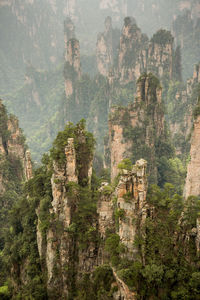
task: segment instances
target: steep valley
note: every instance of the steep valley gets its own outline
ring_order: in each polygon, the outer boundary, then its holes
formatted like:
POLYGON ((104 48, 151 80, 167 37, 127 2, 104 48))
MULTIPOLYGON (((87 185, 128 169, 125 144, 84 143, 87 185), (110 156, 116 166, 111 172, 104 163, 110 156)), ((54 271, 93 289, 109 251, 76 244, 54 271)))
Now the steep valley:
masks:
POLYGON ((49 0, 2 0, 0 4, 0 52, 1 61, 0 68, 0 187, 0 299, 5 300, 162 300, 200 300, 200 77, 199 35, 200 1, 128 0, 69 0, 65 1, 49 0))

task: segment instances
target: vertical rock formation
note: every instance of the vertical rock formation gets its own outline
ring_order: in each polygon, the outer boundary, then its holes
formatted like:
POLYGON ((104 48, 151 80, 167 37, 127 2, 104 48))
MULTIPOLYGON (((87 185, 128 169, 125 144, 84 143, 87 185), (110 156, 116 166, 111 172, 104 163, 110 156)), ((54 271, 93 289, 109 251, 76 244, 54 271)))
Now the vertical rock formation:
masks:
POLYGON ((41 107, 41 103, 40 90, 38 86, 37 79, 37 78, 40 73, 40 72, 35 69, 30 63, 27 63, 26 66, 25 85, 27 90, 31 92, 27 93, 27 102, 25 108, 25 112, 31 109, 31 107, 36 105, 39 109, 41 107))
POLYGON ((193 110, 197 103, 199 86, 200 82, 200 77, 199 72, 200 68, 199 64, 195 65, 192 78, 187 80, 187 84, 183 87, 183 85, 175 83, 171 85, 171 92, 169 89, 169 95, 167 100, 170 101, 167 103, 168 109, 168 120, 170 128, 176 149, 178 155, 189 155, 190 146, 188 142, 191 132, 193 125, 193 110))
MULTIPOLYGON (((16 175, 21 181, 22 179, 29 180, 32 176, 32 164, 30 154, 30 152, 26 150, 25 141, 22 131, 19 127, 19 123, 17 118, 13 115, 8 115, 4 106, 0 99, 0 111, 1 119, 0 140, 0 144, 1 164, 4 161, 9 161, 15 164, 18 160, 22 166, 16 166, 16 175)), ((2 181, 4 176, 4 172, 2 169, 1 176, 2 181)), ((2 188, 4 183, 1 183, 2 188)), ((5 188, 2 189, 5 190, 5 188)))
POLYGON ((148 39, 146 35, 142 34, 141 30, 138 28, 134 19, 130 17, 126 17, 124 20, 124 24, 121 37, 120 38, 120 44, 118 60, 118 69, 120 81, 121 83, 125 84, 131 81, 135 81, 141 74, 145 69, 146 65, 147 53, 148 43, 148 39))
POLYGON ((197 64, 194 66, 193 77, 187 80, 187 95, 190 96, 192 95, 192 92, 194 85, 200 83, 200 63, 198 64, 197 64))
POLYGON ((31 155, 30 151, 27 150, 25 154, 25 176, 26 180, 28 180, 32 178, 33 174, 32 166, 31 155))
POLYGON ((81 77, 81 73, 80 54, 80 47, 79 42, 75 37, 75 31, 74 26, 70 18, 67 18, 67 19, 64 24, 65 42, 65 64, 64 68, 65 88, 65 92, 67 97, 71 96, 74 92, 74 89, 75 81, 81 77))
POLYGON ((147 187, 147 180, 146 173, 147 163, 145 160, 141 159, 134 164, 132 171, 126 171, 124 170, 120 177, 119 183, 116 190, 117 202, 117 206, 118 210, 122 212, 122 215, 119 219, 119 232, 120 240, 127 248, 127 253, 128 257, 133 258, 137 251, 133 246, 135 240, 136 234, 144 235, 141 230, 145 222, 146 217, 147 213, 146 214, 147 205, 146 201, 147 187))
MULTIPOLYGON (((70 200, 70 197, 68 196, 66 186, 68 182, 73 182, 74 184, 78 182, 78 178, 76 174, 76 159, 73 139, 68 139, 68 143, 65 149, 65 163, 61 166, 54 162, 53 169, 53 174, 51 179, 52 193, 53 197, 51 215, 55 214, 57 216, 56 220, 57 224, 61 228, 56 228, 56 223, 50 228, 47 234, 46 261, 47 268, 48 274, 48 280, 47 285, 49 292, 49 297, 53 299, 53 293, 56 288, 62 289, 58 292, 59 298, 62 295, 66 297, 68 293, 69 286, 64 284, 67 280, 67 274, 66 269, 68 264, 70 264, 69 260, 72 253, 69 251, 74 251, 73 246, 73 242, 67 229, 72 222, 72 216, 75 212, 77 199, 70 200), (57 278, 56 268, 59 273, 59 278, 57 278), (57 251, 59 251, 59 255, 57 255, 57 251), (71 248, 69 247, 71 242, 71 248)), ((39 252, 41 253, 41 249, 39 252)))
POLYGON ((199 153, 200 145, 200 116, 198 116, 194 122, 194 128, 191 141, 190 160, 187 171, 187 175, 184 194, 186 198, 191 195, 198 196, 200 195, 200 157, 199 153))
POLYGON ((107 256, 104 250, 104 244, 106 237, 106 233, 108 229, 114 231, 115 229, 114 214, 114 207, 112 199, 114 195, 110 194, 109 195, 105 193, 105 188, 109 186, 107 182, 103 182, 99 190, 99 196, 97 205, 98 223, 98 229, 101 241, 101 242, 98 248, 98 266, 107 262, 107 256))
POLYGON ((105 30, 103 33, 99 33, 98 37, 97 38, 96 51, 97 67, 100 74, 104 76, 108 76, 108 73, 110 68, 113 64, 113 43, 112 30, 113 32, 112 25, 112 19, 108 16, 105 21, 105 30))
POLYGON ((25 144, 24 146, 25 139, 20 128, 19 129, 19 124, 18 120, 15 116, 11 115, 8 119, 8 130, 10 133, 10 138, 9 138, 7 143, 8 155, 18 158, 21 161, 23 169, 23 177, 27 180, 31 179, 32 177, 32 166, 30 150, 26 150, 25 144))
POLYGON ((172 79, 173 65, 173 38, 170 32, 165 30, 160 30, 155 34, 154 34, 150 42, 148 52, 148 59, 147 70, 160 78, 161 78, 165 75, 169 75, 169 79, 172 79))
POLYGON ((111 117, 109 121, 109 147, 108 147, 110 155, 110 159, 111 177, 112 181, 118 174, 118 164, 125 158, 130 156, 131 155, 130 150, 132 145, 131 141, 126 141, 126 140, 123 134, 123 126, 120 122, 120 120, 122 120, 124 115, 126 114, 127 110, 126 108, 116 110, 116 108, 112 108, 111 111, 111 117))
POLYGON ((67 61, 69 64, 74 70, 77 74, 78 79, 80 79, 81 74, 80 57, 80 50, 79 41, 74 38, 72 39, 70 39, 67 44, 67 61))
POLYGON ((100 189, 99 188, 100 196, 98 202, 97 210, 98 216, 99 230, 101 238, 105 239, 106 237, 106 232, 107 228, 113 228, 114 226, 113 214, 113 210, 112 195, 105 195, 104 190, 105 187, 109 185, 108 184, 107 182, 103 182, 100 189))
POLYGON ((173 33, 175 40, 176 45, 180 46, 182 52, 183 70, 183 76, 185 80, 192 75, 192 71, 193 66, 199 59, 199 52, 198 50, 200 45, 199 38, 200 26, 199 17, 196 17, 195 14, 199 14, 200 5, 197 0, 191 6, 191 1, 186 1, 189 5, 188 9, 187 9, 181 14, 174 19, 173 24, 173 33), (193 9, 190 7, 193 6, 193 9))
MULTIPOLYGON (((184 196, 186 199, 186 201, 189 196, 200 196, 200 156, 199 152, 200 146, 200 96, 198 96, 198 103, 194 112, 194 126, 191 141, 190 157, 190 161, 187 168, 187 174, 184 192, 184 196)), ((196 228, 196 246, 198 257, 200 254, 200 217, 198 216, 197 215, 196 228)), ((197 81, 198 76, 198 72, 195 72, 195 77, 197 81)))
POLYGON ((121 160, 127 157, 131 157, 135 161, 142 156, 148 161, 151 172, 151 178, 153 182, 157 182, 157 170, 155 162, 156 156, 156 151, 158 151, 157 142, 165 139, 164 134, 164 115, 162 103, 162 90, 158 79, 151 74, 147 75, 141 76, 137 83, 137 94, 135 98, 135 102, 127 107, 122 109, 121 107, 113 109, 109 122, 109 142, 111 165, 111 180, 118 174, 117 167, 121 160))
MULTIPOLYGON (((47 286, 49 299, 61 299, 66 298, 73 293, 76 282, 82 273, 92 272, 96 263, 97 255, 96 242, 92 240, 83 245, 83 240, 84 231, 82 232, 84 225, 80 225, 83 228, 79 228, 79 222, 82 217, 80 212, 83 199, 82 192, 88 193, 87 202, 91 193, 90 186, 91 169, 92 165, 93 155, 92 140, 88 141, 89 137, 85 135, 83 128, 77 126, 75 136, 68 139, 62 154, 62 161, 54 160, 51 181, 52 201, 50 211, 50 225, 45 236, 41 229, 41 223, 40 216, 41 206, 37 208, 38 221, 37 234, 38 249, 41 259, 46 260, 47 274, 47 286), (82 233, 81 237, 78 232, 82 233)), ((96 232, 96 219, 94 215, 94 219, 85 220, 87 229, 92 228, 92 232, 96 232)))
POLYGON ((173 57, 174 53, 173 46, 173 38, 170 32, 165 30, 159 30, 156 34, 155 33, 149 43, 148 37, 142 33, 140 29, 138 28, 134 19, 129 17, 124 19, 124 25, 121 36, 120 41, 120 45, 118 59, 118 74, 120 82, 123 84, 129 83, 131 81, 136 81, 140 76, 144 72, 152 72, 156 76, 162 79, 164 75, 168 75, 169 78, 172 79, 173 71, 173 57))
MULTIPOLYGON (((121 170, 119 177, 119 181, 113 193, 108 192, 110 187, 107 183, 103 183, 100 189, 100 196, 98 200, 98 206, 97 210, 98 214, 98 228, 101 239, 101 242, 98 251, 98 265, 108 263, 108 259, 104 247, 104 243, 107 237, 107 232, 115 232, 119 235, 120 243, 125 248, 125 252, 121 255, 133 261, 138 257, 138 251, 134 246, 134 242, 137 234, 138 236, 145 237, 144 227, 147 214, 147 208, 148 206, 146 201, 147 189, 147 177, 146 173, 147 163, 145 160, 141 159, 133 166, 131 171, 125 170, 121 170)), ((113 299, 119 300, 120 299, 132 300, 137 299, 136 293, 130 290, 123 280, 119 278, 117 272, 113 268, 113 274, 117 283, 118 289, 113 299)), ((141 260, 143 264, 145 260, 143 248, 141 251, 141 260)))
MULTIPOLYGON (((68 16, 64 22, 64 38, 66 53, 67 51, 67 44, 69 40, 75 38, 75 28, 74 24, 70 18, 68 16)), ((67 56, 65 56, 65 60, 67 60, 67 56)))
MULTIPOLYGON (((19 126, 17 118, 13 115, 8 115, 6 109, 1 100, 0 101, 0 209, 0 248, 1 252, 6 251, 7 244, 9 239, 14 243, 14 237, 10 239, 9 233, 10 233, 9 229, 11 225, 10 217, 14 209, 21 201, 23 193, 22 189, 23 183, 32 177, 32 165, 30 157, 30 153, 26 150, 25 139, 19 126)), ((19 286, 19 282, 23 285, 27 280, 27 274, 24 270, 28 263, 26 260, 21 266, 18 259, 14 264, 11 258, 8 268, 6 267, 1 256, 0 271, 1 275, 0 286, 11 274, 13 286, 13 295, 19 286)), ((17 213, 16 217, 13 218, 14 223, 18 217, 20 213, 17 213)), ((15 253, 19 253, 19 246, 15 252, 15 253)), ((2 293, 0 293, 0 298, 3 298, 2 293)), ((19 230, 20 234, 22 234, 22 230, 19 230)), ((22 208, 20 212, 24 209, 22 208)), ((32 229, 34 233, 34 229, 32 229)))

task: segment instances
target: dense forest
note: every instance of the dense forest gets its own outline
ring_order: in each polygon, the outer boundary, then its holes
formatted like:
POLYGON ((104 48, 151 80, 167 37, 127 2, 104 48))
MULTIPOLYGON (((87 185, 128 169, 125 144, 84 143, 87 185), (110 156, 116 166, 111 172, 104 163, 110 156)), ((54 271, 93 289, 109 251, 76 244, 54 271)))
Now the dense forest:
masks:
POLYGON ((63 1, 8 0, 0 2, 0 202, 0 299, 36 300, 79 299, 115 300, 200 299, 200 63, 200 2, 196 0, 165 1, 161 0, 71 0, 63 1))

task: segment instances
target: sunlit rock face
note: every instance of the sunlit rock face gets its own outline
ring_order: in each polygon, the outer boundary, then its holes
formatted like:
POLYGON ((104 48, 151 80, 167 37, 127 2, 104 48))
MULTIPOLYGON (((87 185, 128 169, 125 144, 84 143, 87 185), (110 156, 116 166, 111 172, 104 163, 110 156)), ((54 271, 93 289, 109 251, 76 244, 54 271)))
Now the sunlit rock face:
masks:
MULTIPOLYGON (((92 272, 97 263, 97 252, 95 243, 92 242, 83 250, 79 248, 78 242, 75 237, 71 234, 73 231, 73 218, 78 209, 78 204, 80 200, 80 196, 78 190, 79 177, 78 172, 80 171, 84 178, 91 177, 91 170, 93 157, 84 168, 84 170, 78 169, 81 166, 77 166, 77 158, 79 154, 75 149, 73 138, 68 138, 65 150, 65 160, 61 165, 55 161, 53 163, 53 173, 51 179, 51 186, 53 199, 51 205, 50 214, 52 221, 51 225, 47 233, 46 239, 42 236, 39 224, 40 224, 40 220, 38 221, 37 232, 37 241, 40 258, 45 260, 47 271, 47 287, 49 299, 54 299, 56 292, 58 300, 68 296, 71 282, 75 279, 69 278, 69 269, 71 268, 76 275, 76 279, 81 276, 82 272, 92 272)), ((82 144, 86 143, 85 137, 80 134, 79 139, 82 144)), ((97 225, 97 220, 94 218, 93 225, 95 229, 97 225)), ((40 207, 38 207, 37 214, 39 217, 40 207)))
POLYGON ((142 226, 143 227, 146 217, 146 213, 147 205, 146 201, 147 187, 147 180, 146 173, 147 163, 145 160, 141 159, 133 166, 132 171, 123 171, 121 176, 116 190, 117 200, 117 206, 119 210, 123 211, 123 216, 119 220, 119 235, 122 242, 127 248, 127 252, 130 259, 138 251, 133 247, 136 234, 141 231, 142 226))
MULTIPOLYGON (((67 195, 66 187, 65 186, 67 182, 77 182, 78 180, 76 173, 76 159, 73 139, 68 139, 68 143, 65 149, 65 163, 61 166, 54 162, 53 169, 53 174, 51 179, 52 193, 53 198, 52 205, 52 209, 51 214, 55 214, 57 217, 57 222, 62 223, 63 228, 68 228, 71 223, 72 215, 75 209, 75 205, 76 199, 74 199, 74 204, 67 195)), ((46 252, 45 256, 48 274, 48 287, 50 298, 52 290, 59 287, 63 287, 61 291, 60 290, 60 295, 67 295, 68 291, 67 284, 64 289, 63 285, 65 280, 67 280, 66 273, 64 269, 67 263, 69 263, 70 249, 70 242, 72 243, 71 248, 73 245, 68 233, 65 231, 58 233, 55 227, 52 226, 49 230, 47 236, 47 241, 46 252), (55 267, 58 263, 60 264, 59 273, 60 274, 59 279, 56 276, 55 271, 55 267), (58 259, 56 255, 56 250, 58 246, 60 254, 58 259)), ((38 237, 40 236, 40 232, 37 233, 38 237)), ((39 252, 41 253, 41 249, 39 252)))
MULTIPOLYGON (((107 231, 115 232, 119 235, 120 241, 125 246, 125 252, 122 256, 133 260, 137 255, 138 251, 134 245, 136 234, 141 234, 145 239, 145 233, 143 230, 147 214, 148 205, 146 201, 147 189, 147 173, 146 175, 147 163, 144 159, 140 159, 132 166, 132 170, 121 170, 119 177, 119 181, 114 191, 110 194, 106 194, 105 190, 109 187, 107 182, 103 182, 99 191, 100 195, 99 196, 97 208, 98 218, 98 228, 101 241, 98 251, 98 265, 107 263, 108 259, 107 254, 103 246, 106 239, 107 231), (116 221, 116 210, 119 214, 119 218, 116 221)), ((113 273, 119 290, 113 295, 113 299, 119 300, 121 299, 132 300, 136 299, 136 293, 132 292, 124 282, 117 274, 113 268, 113 273)), ((144 254, 142 259, 144 263, 144 254)))

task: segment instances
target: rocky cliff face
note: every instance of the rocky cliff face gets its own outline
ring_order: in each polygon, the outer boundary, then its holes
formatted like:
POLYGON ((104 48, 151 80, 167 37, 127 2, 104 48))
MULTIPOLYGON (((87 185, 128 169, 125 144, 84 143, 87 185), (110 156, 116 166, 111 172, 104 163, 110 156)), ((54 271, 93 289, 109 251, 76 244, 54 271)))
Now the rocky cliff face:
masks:
POLYGON ((124 21, 124 26, 122 30, 122 34, 120 38, 120 44, 118 60, 118 69, 120 81, 125 84, 131 81, 135 81, 141 74, 145 70, 146 62, 146 50, 148 47, 148 39, 141 31, 137 26, 135 21, 133 18, 127 17, 124 21))
POLYGON ((96 51, 97 66, 98 70, 101 75, 106 76, 108 75, 109 69, 113 64, 113 38, 112 33, 113 35, 112 23, 112 19, 108 16, 105 21, 105 29, 104 33, 100 33, 97 38, 96 51))
POLYGON ((156 34, 155 33, 149 43, 148 37, 146 35, 142 34, 141 30, 137 27, 135 20, 133 18, 127 17, 124 21, 124 25, 121 36, 120 41, 120 45, 118 59, 118 75, 121 83, 125 84, 131 81, 136 81, 140 76, 144 72, 151 72, 155 75, 162 79, 165 74, 171 79, 173 74, 173 57, 174 53, 173 46, 173 38, 170 32, 165 30, 159 30, 156 34))
POLYGON ((200 80, 199 75, 199 64, 195 65, 192 78, 188 79, 185 86, 178 84, 177 86, 172 84, 171 88, 172 94, 169 90, 168 103, 168 118, 169 124, 176 148, 177 154, 182 155, 182 154, 187 155, 189 151, 188 137, 190 136, 192 130, 193 122, 193 110, 197 103, 198 97, 198 93, 200 80))
POLYGON ((131 258, 135 256, 137 252, 133 245, 135 240, 136 234, 140 233, 142 236, 145 233, 140 230, 144 225, 147 213, 146 211, 147 207, 146 199, 147 191, 147 178, 146 174, 147 162, 141 159, 133 166, 132 171, 123 171, 120 178, 116 191, 117 201, 117 208, 124 213, 119 219, 119 234, 121 242, 127 247, 127 255, 131 258))
MULTIPOLYGON (((109 194, 109 186, 107 183, 103 183, 100 189, 100 196, 98 200, 98 206, 97 210, 98 214, 98 228, 101 239, 101 241, 98 252, 98 264, 108 263, 108 257, 104 247, 104 243, 107 237, 108 232, 115 232, 119 235, 119 239, 125 250, 123 257, 134 261, 138 255, 138 251, 136 247, 134 247, 134 242, 137 234, 145 237, 143 230, 147 213, 147 208, 148 206, 146 201, 147 189, 147 178, 146 171, 147 163, 145 160, 141 159, 133 166, 131 171, 125 170, 126 169, 121 170, 119 177, 119 181, 113 193, 109 194)), ((125 300, 136 299, 136 293, 132 292, 125 283, 119 277, 116 271, 113 268, 113 272, 118 288, 118 293, 117 291, 112 299, 121 299, 122 296, 125 300)), ((144 251, 141 259, 144 264, 144 251)))
POLYGON ((49 230, 47 234, 47 240, 46 255, 45 255, 48 274, 47 288, 48 288, 51 300, 52 289, 53 290, 60 288, 59 294, 61 298, 61 296, 67 297, 69 288, 69 286, 63 284, 67 279, 67 272, 66 268, 70 265, 69 261, 73 254, 74 248, 74 244, 72 239, 67 231, 72 222, 72 216, 76 209, 76 202, 78 199, 73 198, 73 203, 71 203, 70 199, 67 195, 66 185, 68 182, 72 182, 77 183, 78 179, 76 173, 76 159, 75 154, 74 143, 73 139, 68 139, 68 143, 65 150, 66 159, 64 164, 61 168, 54 162, 53 170, 53 174, 51 179, 52 193, 53 197, 51 215, 57 215, 56 221, 61 225, 59 234, 55 225, 49 230), (57 272, 59 272, 59 279, 57 276, 57 272))
POLYGON ((175 38, 175 43, 180 46, 182 52, 183 74, 184 79, 187 80, 192 74, 194 64, 199 61, 199 55, 198 51, 199 47, 199 38, 198 38, 200 30, 199 14, 200 10, 200 6, 198 1, 188 1, 188 8, 179 15, 173 22, 173 34, 175 38))
MULTIPOLYGON (((51 224, 45 237, 40 230, 40 213, 41 209, 39 205, 37 212, 39 219, 37 230, 37 239, 40 258, 46 260, 47 276, 47 287, 49 299, 55 299, 55 295, 59 299, 69 297, 81 274, 93 271, 96 264, 97 254, 97 246, 95 241, 90 241, 83 247, 78 233, 83 229, 77 226, 85 226, 77 224, 81 220, 80 212, 83 199, 81 195, 82 185, 90 184, 91 172, 93 156, 87 148, 87 144, 86 137, 80 128, 76 137, 76 141, 72 138, 68 138, 64 151, 64 156, 61 163, 55 160, 53 162, 53 167, 51 181, 52 199, 50 212, 51 224), (88 157, 83 159, 84 154, 88 157)), ((89 221, 86 225, 87 227, 91 223, 92 232, 96 232, 97 221, 94 216, 94 219, 89 221)), ((88 195, 92 192, 87 187, 88 195)))
MULTIPOLYGON (((10 225, 10 218, 11 212, 14 206, 19 204, 22 193, 22 184, 32 178, 32 164, 30 154, 25 145, 25 139, 19 126, 17 118, 13 115, 9 115, 0 99, 0 209, 0 248, 2 252, 5 251, 7 245, 10 225)), ((13 279, 12 277, 14 289, 18 287, 18 281, 25 282, 27 278, 26 273, 24 270, 27 265, 27 261, 25 261, 24 265, 18 266, 11 262, 9 266, 12 271, 13 279), (17 273, 19 276, 19 280, 14 281, 17 273)), ((1 273, 0 285, 2 285, 9 274, 9 268, 5 268, 4 262, 1 258, 0 274, 1 273)), ((19 213, 12 219, 16 221, 19 216, 19 213)), ((14 238, 10 240, 14 241, 14 238)), ((0 298, 3 297, 1 294, 0 298)))
POLYGON ((80 47, 79 42, 75 37, 75 31, 74 26, 71 20, 72 19, 67 18, 64 24, 65 40, 65 64, 64 69, 65 89, 65 93, 67 98, 71 96, 74 92, 75 85, 75 81, 80 79, 81 75, 80 53, 80 47))
POLYGON ((162 79, 164 75, 168 75, 170 80, 171 78, 172 80, 173 64, 173 38, 170 32, 168 32, 164 30, 159 30, 152 38, 149 45, 148 51, 148 55, 147 70, 162 79))
MULTIPOLYGON (((14 164, 18 161, 21 165, 16 166, 16 176, 21 180, 29 180, 32 176, 32 165, 30 156, 30 152, 26 150, 25 144, 25 140, 21 129, 19 128, 19 124, 17 118, 13 115, 8 115, 4 106, 0 99, 0 110, 1 120, 0 141, 1 163, 2 165, 8 161, 14 164)), ((8 181, 4 177, 5 171, 2 166, 1 178, 1 184, 0 184, 2 192, 6 190, 4 184, 6 185, 8 181)))
POLYGON ((164 138, 164 115, 162 105, 162 91, 158 80, 152 75, 150 74, 141 76, 137 84, 137 94, 135 98, 135 102, 126 108, 121 109, 121 107, 113 109, 109 123, 109 143, 111 163, 111 178, 114 179, 118 172, 117 167, 121 160, 127 157, 131 157, 135 160, 139 159, 139 155, 144 154, 152 163, 152 178, 157 176, 157 172, 153 161, 155 161, 156 139, 160 139, 164 138))
MULTIPOLYGON (((120 242, 126 250, 124 257, 132 259, 136 256, 137 251, 133 244, 136 234, 145 234, 141 230, 145 222, 147 205, 146 200, 147 186, 146 161, 142 160, 136 162, 131 171, 122 170, 119 178, 119 182, 114 191, 108 183, 103 182, 96 196, 98 198, 91 198, 92 189, 90 181, 92 161, 93 158, 89 149, 86 151, 88 143, 88 138, 81 129, 77 127, 79 132, 74 131, 74 138, 68 136, 62 157, 62 161, 54 159, 50 186, 52 193, 52 199, 50 209, 48 213, 50 223, 45 235, 43 229, 43 225, 42 212, 43 208, 42 204, 37 207, 38 224, 37 229, 37 240, 38 248, 43 270, 47 269, 47 287, 49 299, 60 299, 70 297, 75 298, 86 275, 87 279, 87 285, 93 290, 94 286, 96 270, 108 269, 113 279, 112 285, 106 290, 113 299, 118 300, 123 298, 127 300, 132 299, 136 299, 136 295, 128 287, 112 268, 109 261, 109 257, 105 247, 106 240, 108 236, 108 232, 116 232, 120 242), (97 201, 97 207, 94 201, 97 201)), ((85 291, 88 297, 91 290, 85 291)), ((97 286, 96 289, 100 292, 101 288, 97 286)), ((51 152, 57 155, 58 152, 51 152)))
POLYGON ((199 196, 200 194, 200 158, 199 154, 200 140, 200 117, 198 116, 194 122, 194 127, 191 140, 190 160, 187 171, 187 175, 184 194, 186 198, 190 196, 190 195, 199 196))
MULTIPOLYGON (((200 108, 200 97, 198 93, 198 99, 196 107, 194 111, 194 122, 191 140, 190 157, 190 161, 187 168, 187 174, 184 191, 185 202, 187 203, 189 195, 190 196, 195 196, 199 197, 200 195, 200 157, 199 153, 200 141, 200 114, 199 116, 200 108)), ((200 254, 200 218, 197 214, 196 224, 196 228, 194 228, 194 234, 196 242, 196 248, 198 257, 200 254)), ((196 66, 195 69, 193 80, 199 82, 198 79, 199 80, 198 76, 199 66, 196 66)), ((194 206, 197 204, 195 203, 192 205, 194 206)), ((194 202, 197 202, 196 198, 194 202)))
POLYGON ((200 84, 200 64, 197 64, 194 66, 193 77, 187 80, 187 95, 190 96, 192 95, 192 91, 194 87, 194 85, 198 84, 199 82, 200 84))

